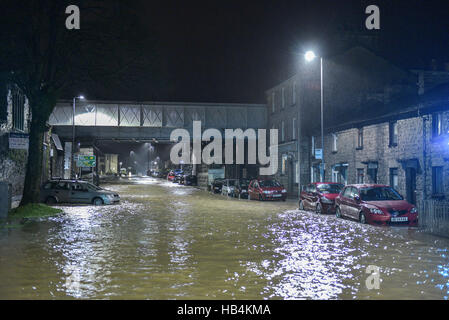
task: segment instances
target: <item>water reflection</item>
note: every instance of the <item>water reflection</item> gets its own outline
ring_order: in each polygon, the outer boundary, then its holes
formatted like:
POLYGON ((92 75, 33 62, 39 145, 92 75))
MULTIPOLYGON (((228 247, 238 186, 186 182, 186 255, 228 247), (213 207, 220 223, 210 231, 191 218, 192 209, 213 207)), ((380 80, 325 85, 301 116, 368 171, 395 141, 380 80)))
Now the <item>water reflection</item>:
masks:
POLYGON ((256 201, 236 200, 209 194, 191 187, 182 187, 169 182, 148 178, 107 186, 121 194, 122 202, 119 206, 66 206, 64 215, 30 223, 19 229, 3 230, 0 236, 0 299, 20 298, 173 299, 180 298, 203 299, 447 299, 449 295, 449 274, 448 240, 425 235, 417 229, 399 228, 382 228, 363 225, 351 221, 294 210, 295 203, 261 203, 256 201), (365 284, 368 275, 365 269, 370 265, 379 266, 381 281, 379 290, 368 290, 365 284))

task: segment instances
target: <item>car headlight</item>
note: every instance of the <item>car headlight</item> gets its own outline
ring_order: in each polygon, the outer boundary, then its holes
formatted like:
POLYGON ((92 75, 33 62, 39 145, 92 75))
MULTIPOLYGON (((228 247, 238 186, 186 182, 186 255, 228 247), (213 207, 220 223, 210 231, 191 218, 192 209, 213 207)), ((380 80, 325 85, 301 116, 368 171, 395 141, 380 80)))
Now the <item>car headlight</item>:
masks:
POLYGON ((322 197, 321 200, 322 203, 331 204, 333 203, 333 201, 325 197, 322 197))
POLYGON ((375 214, 382 215, 384 214, 383 211, 377 208, 369 208, 370 213, 375 214))
POLYGON ((283 188, 282 193, 286 193, 287 191, 288 190, 284 189, 283 188))
POLYGON ((411 214, 415 214, 419 212, 418 211, 416 207, 413 207, 410 211, 411 214))
POLYGON ((266 191, 268 190, 262 192, 265 194, 269 194, 270 192, 271 191, 266 191))

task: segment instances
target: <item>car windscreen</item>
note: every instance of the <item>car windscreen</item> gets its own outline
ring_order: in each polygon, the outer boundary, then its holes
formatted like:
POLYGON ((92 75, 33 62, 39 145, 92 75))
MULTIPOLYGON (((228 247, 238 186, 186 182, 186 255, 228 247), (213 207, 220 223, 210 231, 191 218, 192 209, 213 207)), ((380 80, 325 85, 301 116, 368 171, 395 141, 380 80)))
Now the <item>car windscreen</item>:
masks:
POLYGON ((262 180, 264 181, 260 181, 259 183, 261 187, 279 187, 281 186, 280 183, 275 180, 262 180))
POLYGON ((317 187, 318 192, 325 194, 338 194, 342 190, 343 186, 344 185, 338 184, 318 184, 317 187))
POLYGON ((392 188, 390 187, 370 187, 368 188, 361 188, 360 191, 360 196, 361 200, 366 201, 378 201, 399 200, 403 200, 402 196, 398 193, 392 188))

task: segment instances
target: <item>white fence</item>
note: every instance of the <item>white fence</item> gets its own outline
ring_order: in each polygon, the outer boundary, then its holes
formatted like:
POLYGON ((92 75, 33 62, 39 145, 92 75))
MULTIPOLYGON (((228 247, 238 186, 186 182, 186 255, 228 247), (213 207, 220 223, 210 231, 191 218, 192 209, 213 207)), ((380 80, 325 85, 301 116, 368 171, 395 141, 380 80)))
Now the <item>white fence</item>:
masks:
POLYGON ((446 237, 449 237, 449 202, 446 202, 434 200, 424 200, 418 205, 419 213, 419 223, 422 228, 426 231, 433 234, 446 237))

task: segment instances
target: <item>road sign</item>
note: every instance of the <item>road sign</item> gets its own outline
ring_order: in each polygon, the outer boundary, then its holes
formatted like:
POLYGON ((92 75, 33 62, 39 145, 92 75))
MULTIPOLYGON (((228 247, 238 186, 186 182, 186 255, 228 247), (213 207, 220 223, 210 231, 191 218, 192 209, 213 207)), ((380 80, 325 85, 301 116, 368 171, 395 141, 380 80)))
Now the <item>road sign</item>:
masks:
POLYGON ((321 149, 315 149, 315 159, 322 159, 323 155, 322 156, 323 150, 321 149))
POLYGON ((77 163, 77 167, 86 168, 92 167, 96 167, 96 156, 87 155, 89 156, 83 155, 78 155, 77 163))
POLYGON ((9 133, 9 148, 11 149, 15 149, 28 150, 29 144, 29 136, 28 134, 18 133, 9 133))

